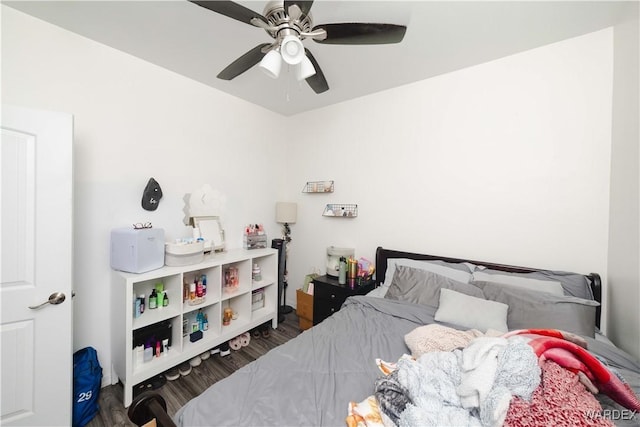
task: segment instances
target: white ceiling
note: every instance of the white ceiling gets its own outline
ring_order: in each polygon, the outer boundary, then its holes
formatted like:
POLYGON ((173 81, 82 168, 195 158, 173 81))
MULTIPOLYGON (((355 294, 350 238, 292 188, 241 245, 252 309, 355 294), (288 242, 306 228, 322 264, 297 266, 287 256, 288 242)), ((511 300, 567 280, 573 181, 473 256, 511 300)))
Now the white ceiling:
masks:
MULTIPOLYGON (((323 45, 308 39, 304 41, 322 68, 330 88, 326 93, 315 94, 304 81, 299 84, 285 68, 277 80, 270 79, 256 67, 230 81, 218 80, 215 75, 238 57, 255 46, 272 40, 265 31, 210 11, 186 0, 164 1, 112 1, 2 1, 7 5, 96 41, 140 58, 283 115, 293 115, 427 78, 610 26, 626 15, 637 12, 638 1, 586 1, 518 1, 342 1, 316 0, 311 10, 314 25, 337 22, 376 22, 402 24, 408 27, 404 40, 398 44, 366 46, 323 45)), ((244 6, 262 14, 266 1, 237 1, 244 6)))

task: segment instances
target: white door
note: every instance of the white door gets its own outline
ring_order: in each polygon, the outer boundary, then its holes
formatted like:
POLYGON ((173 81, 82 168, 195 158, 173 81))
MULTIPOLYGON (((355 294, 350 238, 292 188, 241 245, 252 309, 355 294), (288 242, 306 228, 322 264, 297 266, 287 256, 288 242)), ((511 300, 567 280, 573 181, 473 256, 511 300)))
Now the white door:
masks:
POLYGON ((72 146, 73 123, 71 115, 3 106, 1 125, 0 180, 1 201, 0 210, 0 230, 1 368, 1 426, 71 426, 73 369, 72 322, 72 146), (51 298, 51 302, 34 309, 55 293, 65 294, 64 302, 61 296, 51 298))

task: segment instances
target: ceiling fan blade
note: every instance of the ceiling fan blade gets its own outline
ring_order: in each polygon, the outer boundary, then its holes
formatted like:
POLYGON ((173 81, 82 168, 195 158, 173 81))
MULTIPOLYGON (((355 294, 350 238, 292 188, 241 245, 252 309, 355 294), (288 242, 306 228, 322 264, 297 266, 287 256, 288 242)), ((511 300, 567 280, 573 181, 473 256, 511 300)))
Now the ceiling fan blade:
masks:
POLYGON ((244 54, 229 65, 217 75, 217 78, 225 80, 231 80, 254 66, 262 60, 266 53, 263 49, 271 44, 265 43, 255 47, 244 54))
POLYGON ((312 31, 324 29, 328 35, 325 39, 314 39, 314 41, 324 44, 340 44, 355 45, 399 43, 404 37, 406 30, 406 26, 391 24, 367 23, 335 23, 315 26, 312 31))
POLYGON ((307 78, 306 81, 315 93, 319 94, 328 91, 329 87, 325 77, 318 63, 312 54, 309 50, 305 48, 305 52, 307 56, 316 70, 315 74, 307 78))
POLYGON ((303 14, 308 15, 312 6, 313 2, 313 0, 298 0, 288 1, 284 0, 284 10, 288 12, 290 6, 297 5, 302 12, 303 14))
POLYGON ((215 12, 248 24, 253 25, 251 21, 255 18, 260 20, 268 24, 268 22, 266 18, 260 14, 239 4, 232 1, 223 0, 211 1, 188 0, 193 3, 215 12))

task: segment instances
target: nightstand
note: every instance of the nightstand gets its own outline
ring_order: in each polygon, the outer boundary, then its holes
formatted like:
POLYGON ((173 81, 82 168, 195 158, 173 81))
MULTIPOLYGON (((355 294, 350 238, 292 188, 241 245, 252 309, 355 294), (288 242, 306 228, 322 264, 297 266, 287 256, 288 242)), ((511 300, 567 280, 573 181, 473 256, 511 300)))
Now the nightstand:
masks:
POLYGON ((314 286, 313 309, 313 324, 316 325, 340 309, 345 300, 350 296, 357 295, 363 295, 374 289, 376 282, 372 280, 364 282, 362 286, 351 288, 347 285, 340 285, 336 277, 325 275, 313 279, 314 286))

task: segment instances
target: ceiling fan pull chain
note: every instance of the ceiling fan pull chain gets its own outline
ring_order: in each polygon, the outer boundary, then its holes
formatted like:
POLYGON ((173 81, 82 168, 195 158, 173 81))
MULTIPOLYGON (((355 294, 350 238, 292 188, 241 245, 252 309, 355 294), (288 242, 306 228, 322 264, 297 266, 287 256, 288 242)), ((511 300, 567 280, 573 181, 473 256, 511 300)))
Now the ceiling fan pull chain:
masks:
POLYGON ((291 78, 291 74, 290 69, 291 71, 291 65, 288 64, 287 66, 287 70, 286 97, 286 101, 289 102, 290 102, 290 92, 291 78))

